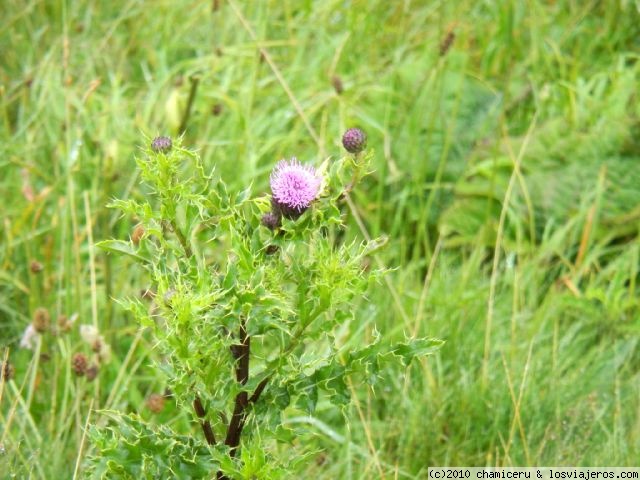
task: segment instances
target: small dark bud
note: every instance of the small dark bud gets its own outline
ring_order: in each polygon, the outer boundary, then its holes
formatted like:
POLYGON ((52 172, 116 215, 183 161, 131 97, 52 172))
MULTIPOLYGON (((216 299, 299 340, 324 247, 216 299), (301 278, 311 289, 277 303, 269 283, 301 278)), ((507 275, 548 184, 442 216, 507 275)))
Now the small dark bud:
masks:
POLYGON ((263 215, 261 219, 261 224, 271 230, 275 230, 281 226, 281 219, 279 214, 272 212, 270 212, 263 215))
POLYGON ((269 244, 265 250, 266 255, 273 255, 279 251, 279 247, 276 245, 271 244, 270 246, 269 244))
POLYGON ((344 134, 342 138, 342 143, 344 147, 348 152, 356 154, 364 150, 366 146, 367 142, 367 137, 365 133, 361 129, 357 128, 349 128, 344 134))
POLYGON ((73 357, 71 362, 72 368, 74 372, 77 376, 82 376, 86 373, 88 365, 88 361, 86 356, 82 353, 75 353, 73 357))
POLYGON ((146 401, 146 406, 151 412, 155 413, 159 413, 163 410, 165 403, 165 397, 162 395, 154 393, 149 396, 146 401))
POLYGON ((134 229, 132 233, 131 238, 132 241, 136 246, 139 245, 140 241, 144 235, 145 231, 144 227, 140 224, 138 224, 134 229))
POLYGON ((1 375, 0 376, 3 381, 8 381, 14 378, 15 373, 15 369, 11 363, 7 361, 2 363, 2 367, 0 371, 1 375))
POLYGON ((95 364, 93 364, 87 368, 85 372, 85 375, 88 382, 92 382, 97 376, 99 372, 99 367, 95 364))
POLYGON ((161 136, 154 139, 151 144, 151 148, 154 152, 161 153, 165 153, 169 151, 172 147, 172 140, 168 137, 161 136))
POLYGON ((215 116, 220 116, 222 113, 223 109, 223 105, 221 103, 217 103, 213 105, 212 110, 212 114, 215 116))
POLYGON ((43 307, 39 307, 34 313, 32 323, 33 327, 37 332, 42 334, 49 328, 50 322, 50 315, 47 309, 43 307))
POLYGON ((337 94, 340 95, 343 93, 344 89, 343 83, 340 77, 336 75, 332 77, 331 82, 337 94))
POLYGON ((43 271, 43 265, 39 262, 35 260, 33 260, 30 264, 30 268, 31 272, 35 274, 39 273, 43 271))

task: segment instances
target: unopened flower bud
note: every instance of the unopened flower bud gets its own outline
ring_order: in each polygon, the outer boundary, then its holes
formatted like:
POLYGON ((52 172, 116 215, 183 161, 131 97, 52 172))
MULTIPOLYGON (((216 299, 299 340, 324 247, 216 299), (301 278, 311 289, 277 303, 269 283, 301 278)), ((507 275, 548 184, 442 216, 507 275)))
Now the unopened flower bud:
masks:
POLYGON ((172 142, 170 138, 165 136, 161 136, 154 139, 151 144, 151 148, 154 152, 161 153, 165 153, 172 149, 172 142))
POLYGON ((279 246, 271 244, 266 247, 265 252, 266 255, 272 255, 276 254, 279 250, 279 246))
POLYGON ((261 219, 261 224, 271 230, 275 230, 281 226, 281 217, 276 213, 270 212, 263 215, 261 219))
POLYGON ((344 147, 348 152, 353 153, 358 153, 364 150, 366 146, 367 141, 367 137, 365 133, 361 129, 357 128, 349 128, 344 134, 342 138, 342 143, 344 147))

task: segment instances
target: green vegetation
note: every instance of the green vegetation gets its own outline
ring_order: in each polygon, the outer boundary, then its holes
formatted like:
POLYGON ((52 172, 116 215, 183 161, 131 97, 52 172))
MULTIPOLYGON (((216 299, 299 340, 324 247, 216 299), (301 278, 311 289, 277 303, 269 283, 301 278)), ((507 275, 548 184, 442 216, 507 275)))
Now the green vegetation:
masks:
POLYGON ((151 281, 132 261, 97 249, 98 241, 131 236, 138 221, 105 207, 114 198, 140 200, 144 193, 134 164, 142 135, 177 135, 186 126, 183 144, 198 150, 207 171, 213 167, 235 193, 251 185, 252 197, 268 191, 268 174, 279 159, 294 156, 317 165, 338 149, 342 131, 357 124, 368 133, 374 172, 352 192, 346 241, 387 235, 389 244, 370 261, 393 270, 353 305, 357 320, 344 335, 393 343, 425 335, 447 341, 437 354, 405 368, 387 364, 373 388, 355 381, 349 385, 355 403, 341 410, 321 394, 314 416, 291 415, 287 421, 308 431, 293 444, 270 452, 286 460, 294 450, 315 452, 298 465, 301 478, 424 478, 428 465, 634 465, 640 457, 640 302, 638 294, 640 195, 640 56, 640 13, 637 1, 417 1, 339 0, 98 2, 32 1, 0 3, 0 195, 0 347, 15 368, 13 380, 0 383, 0 477, 67 478, 83 475, 85 457, 93 453, 85 425, 109 425, 110 410, 126 411, 199 440, 192 455, 202 456, 203 432, 162 395, 167 383, 150 365, 161 357, 150 336, 112 299, 140 295, 151 281), (74 374, 74 354, 96 355, 80 333, 80 324, 96 326, 112 353, 91 382, 74 374), (47 330, 30 350, 19 347, 21 337, 40 307, 47 308, 54 326, 63 315, 74 321, 69 332, 47 330))

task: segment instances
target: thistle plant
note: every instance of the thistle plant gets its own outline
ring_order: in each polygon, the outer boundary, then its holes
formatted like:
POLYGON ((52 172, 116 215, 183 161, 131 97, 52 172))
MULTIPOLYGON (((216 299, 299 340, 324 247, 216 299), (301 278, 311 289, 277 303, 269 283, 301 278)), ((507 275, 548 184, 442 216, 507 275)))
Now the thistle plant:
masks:
POLYGON ((399 359, 407 366, 414 357, 433 353, 441 342, 428 338, 412 339, 396 344, 384 344, 374 330, 371 343, 351 334, 357 327, 357 306, 366 299, 367 287, 386 272, 364 269, 366 259, 384 244, 383 240, 344 242, 338 233, 345 228, 341 210, 349 181, 368 173, 372 152, 365 152, 327 160, 318 167, 294 159, 277 162, 270 178, 271 193, 233 192, 212 172, 206 172, 199 156, 176 141, 161 137, 148 143, 137 162, 148 195, 146 200, 115 200, 111 204, 137 223, 135 239, 102 241, 101 248, 130 256, 147 271, 156 292, 152 309, 136 297, 119 301, 153 335, 162 360, 156 365, 164 374, 171 397, 197 428, 185 432, 145 423, 138 416, 103 413, 112 420, 106 428, 93 427, 90 433, 96 453, 89 459, 89 472, 94 476, 203 478, 287 478, 296 462, 280 462, 272 447, 276 442, 291 442, 303 432, 284 421, 289 413, 303 411, 312 416, 320 395, 327 394, 332 403, 342 407, 350 401, 349 377, 356 376, 374 386, 384 362, 399 359))

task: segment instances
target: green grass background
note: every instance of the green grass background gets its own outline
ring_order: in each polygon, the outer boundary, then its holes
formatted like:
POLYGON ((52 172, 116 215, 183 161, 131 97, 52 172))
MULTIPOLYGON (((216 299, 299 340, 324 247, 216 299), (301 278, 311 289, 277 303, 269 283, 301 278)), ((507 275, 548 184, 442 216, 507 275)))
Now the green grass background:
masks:
MULTIPOLYGON (((136 221, 104 208, 110 198, 140 197, 134 159, 143 134, 178 135, 193 83, 198 82, 184 138, 235 190, 251 185, 255 196, 267 190, 270 168, 284 156, 315 162, 340 154, 340 134, 354 124, 367 131, 376 171, 354 193, 355 208, 348 215, 350 237, 389 235, 390 242, 378 259, 393 271, 356 306, 362 324, 350 335, 371 335, 375 328, 389 341, 421 333, 447 340, 440 353, 407 369, 390 368, 373 390, 354 383, 355 404, 342 413, 323 398, 314 418, 297 418, 310 432, 293 449, 317 449, 299 473, 320 478, 425 478, 428 465, 637 465, 640 457, 640 304, 638 293, 640 194, 640 5, 632 0, 552 0, 458 1, 404 0, 98 1, 28 0, 0 2, 0 345, 16 368, 15 378, 0 385, 0 477, 5 478, 81 478, 83 456, 92 451, 83 438, 84 424, 102 421, 90 408, 139 412, 145 418, 201 435, 170 403, 157 415, 145 408, 145 398, 164 389, 162 379, 150 365, 156 356, 151 339, 112 301, 147 288, 147 279, 125 259, 107 255, 93 246, 99 240, 129 236, 136 221), (70 359, 74 352, 86 350, 76 326, 95 322, 113 346, 114 358, 91 385, 72 376, 70 359), (18 348, 19 339, 38 306, 48 308, 54 322, 59 315, 79 316, 69 335, 44 335, 35 352, 18 348), (35 259, 45 268, 37 275, 28 268, 35 259), (339 77, 344 91, 336 93, 333 77, 339 77)), ((284 459, 291 447, 280 447, 284 459)))

